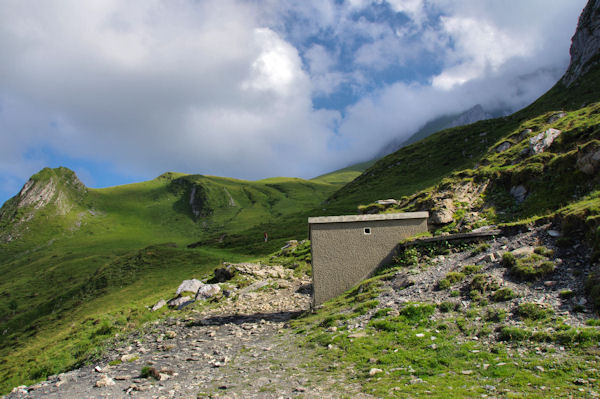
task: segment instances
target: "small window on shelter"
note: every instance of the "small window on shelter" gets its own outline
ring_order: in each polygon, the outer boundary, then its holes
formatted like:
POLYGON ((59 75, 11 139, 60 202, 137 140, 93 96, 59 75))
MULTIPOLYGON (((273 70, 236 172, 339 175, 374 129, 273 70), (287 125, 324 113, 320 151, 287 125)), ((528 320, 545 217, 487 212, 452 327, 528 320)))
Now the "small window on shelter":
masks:
POLYGON ((371 233, 371 228, 364 228, 364 234, 366 235, 370 235, 371 233))

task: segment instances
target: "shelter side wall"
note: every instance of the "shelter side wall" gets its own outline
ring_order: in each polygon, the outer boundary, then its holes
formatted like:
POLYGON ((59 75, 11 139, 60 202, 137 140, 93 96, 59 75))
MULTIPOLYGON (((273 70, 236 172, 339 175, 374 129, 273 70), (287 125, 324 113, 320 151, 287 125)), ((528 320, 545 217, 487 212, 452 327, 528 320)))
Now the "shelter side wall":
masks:
POLYGON ((315 306, 339 295, 370 275, 381 265, 390 262, 398 244, 403 239, 427 231, 427 218, 413 219, 369 221, 338 223, 319 223, 310 225, 310 233, 312 249, 313 283, 313 300, 315 306), (365 234, 365 228, 370 229, 370 234, 365 234))

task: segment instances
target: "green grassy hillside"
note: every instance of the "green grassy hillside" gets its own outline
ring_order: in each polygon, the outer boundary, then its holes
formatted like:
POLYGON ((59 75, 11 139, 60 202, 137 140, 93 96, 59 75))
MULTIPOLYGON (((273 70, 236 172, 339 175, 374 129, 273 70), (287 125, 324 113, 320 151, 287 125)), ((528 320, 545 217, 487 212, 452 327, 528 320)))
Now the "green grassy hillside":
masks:
POLYGON ((201 278, 222 262, 247 260, 271 252, 291 238, 306 238, 305 218, 329 195, 342 185, 343 177, 330 182, 322 180, 309 181, 295 178, 274 178, 257 181, 245 181, 221 177, 167 173, 151 181, 103 189, 86 189, 70 169, 45 169, 33 176, 21 194, 8 201, 0 212, 0 296, 2 300, 0 310, 0 393, 20 384, 34 381, 78 364, 98 351, 101 344, 117 332, 133 328, 153 316, 144 308, 160 299, 172 297, 177 286, 183 279, 201 278), (216 243, 234 241, 238 245, 223 249, 204 245, 191 249, 187 245, 200 240, 216 243), (263 241, 263 231, 269 232, 270 242, 263 241))

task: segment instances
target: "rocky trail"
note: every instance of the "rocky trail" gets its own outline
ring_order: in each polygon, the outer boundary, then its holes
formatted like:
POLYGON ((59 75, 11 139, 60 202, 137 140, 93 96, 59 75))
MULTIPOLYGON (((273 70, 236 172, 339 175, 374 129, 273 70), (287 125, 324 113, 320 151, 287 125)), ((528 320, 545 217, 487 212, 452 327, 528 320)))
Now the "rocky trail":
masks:
POLYGON ((236 398, 316 398, 361 397, 358 386, 320 376, 310 352, 296 344, 296 338, 287 326, 288 320, 308 310, 310 301, 310 279, 306 277, 295 277, 290 270, 277 266, 242 264, 237 266, 248 274, 251 284, 232 293, 229 297, 223 297, 212 308, 199 310, 192 307, 165 319, 153 322, 140 331, 121 340, 105 353, 102 360, 92 365, 51 377, 45 381, 31 386, 15 388, 6 398, 190 398, 203 397, 236 398))

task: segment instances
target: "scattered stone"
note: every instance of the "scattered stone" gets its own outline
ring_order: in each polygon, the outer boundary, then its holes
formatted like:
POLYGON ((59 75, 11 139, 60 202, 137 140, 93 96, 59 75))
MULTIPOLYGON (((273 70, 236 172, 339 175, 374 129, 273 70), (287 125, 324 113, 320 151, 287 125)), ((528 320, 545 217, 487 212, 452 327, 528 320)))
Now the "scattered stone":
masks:
POLYGON ((280 250, 286 252, 286 250, 292 249, 298 246, 298 241, 296 240, 289 240, 291 241, 287 241, 285 245, 280 250))
POLYGON ((203 284, 202 282, 196 279, 192 279, 190 280, 185 280, 181 283, 176 292, 176 295, 179 295, 184 292, 189 292, 196 293, 198 290, 203 284))
POLYGON ((424 334, 422 333, 418 333, 416 334, 415 335, 415 336, 420 338, 424 337, 424 334))
POLYGON ((524 129, 519 135, 519 141, 520 141, 528 137, 532 133, 532 129, 524 129))
POLYGON ((561 233, 559 231, 555 230, 549 230, 547 231, 548 235, 549 235, 554 238, 557 238, 561 236, 561 233))
POLYGON ((524 257, 530 255, 534 253, 535 248, 531 246, 525 246, 527 247, 522 247, 514 250, 510 252, 516 257, 524 257))
POLYGON ((379 373, 383 372, 383 370, 378 368, 371 368, 368 375, 373 376, 379 373))
POLYGON ((471 370, 463 370, 462 369, 461 374, 465 375, 469 375, 473 374, 473 371, 471 370))
POLYGON ((98 388, 103 387, 112 386, 116 384, 115 381, 106 375, 103 375, 100 380, 96 381, 94 386, 98 388))
POLYGON ((596 149, 588 152, 582 153, 578 153, 578 158, 576 164, 580 171, 584 173, 589 175, 593 175, 597 174, 600 168, 600 149, 596 149))
POLYGON ((541 366, 537 365, 536 367, 535 365, 535 369, 541 372, 543 372, 546 370, 541 366))
POLYGON ((99 366, 95 366, 94 369, 95 372, 99 373, 103 373, 105 371, 99 366))
POLYGON ((118 375, 114 377, 114 380, 121 381, 129 380, 133 377, 130 375, 118 375))
POLYGON ((514 186, 510 189, 510 193, 518 204, 524 201, 527 195, 527 189, 522 185, 517 185, 519 186, 514 186))
POLYGON ((379 200, 375 201, 377 204, 387 206, 393 205, 397 205, 398 203, 398 201, 394 199, 387 199, 383 200, 379 200))
POLYGON ((166 300, 162 299, 156 303, 151 309, 153 312, 158 310, 165 306, 167 304, 166 300))
POLYGON ((173 339, 173 338, 177 337, 177 333, 175 331, 169 330, 165 332, 165 337, 169 339, 173 339))
POLYGON ((503 142, 495 148, 495 151, 498 153, 508 150, 512 145, 513 144, 507 141, 505 141, 503 142))
POLYGON ((120 362, 131 362, 137 359, 139 357, 135 354, 126 354, 122 356, 121 356, 120 360, 122 361, 120 362))
POLYGON ((185 297, 180 297, 169 300, 167 303, 169 307, 174 308, 181 309, 190 304, 194 302, 194 301, 191 296, 183 296, 185 297))
POLYGON ((557 121, 562 118, 563 118, 567 115, 566 112, 562 111, 557 113, 556 113, 551 116, 550 117, 547 121, 547 123, 553 123, 557 121))

